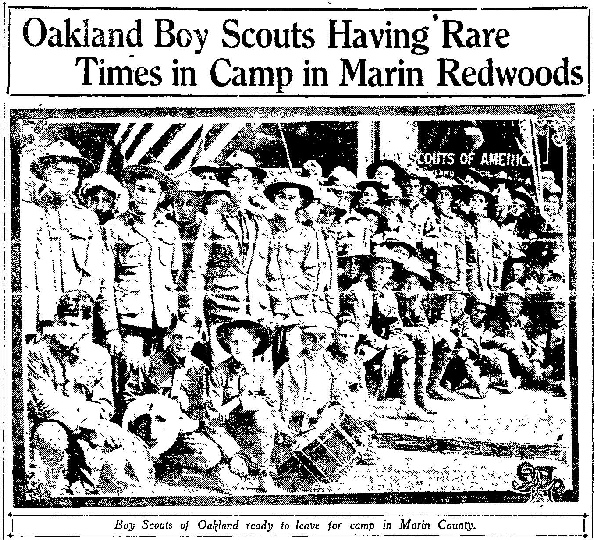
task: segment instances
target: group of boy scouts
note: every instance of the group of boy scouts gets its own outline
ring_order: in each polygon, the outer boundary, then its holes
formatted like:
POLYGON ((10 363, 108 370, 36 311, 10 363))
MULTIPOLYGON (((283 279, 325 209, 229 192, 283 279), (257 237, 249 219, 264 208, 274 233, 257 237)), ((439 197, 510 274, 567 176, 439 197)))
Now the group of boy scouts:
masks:
POLYGON ((338 408, 373 429, 373 419, 382 414, 426 422, 439 412, 439 401, 485 397, 489 390, 510 394, 520 386, 563 395, 566 300, 562 293, 565 276, 553 257, 535 271, 525 248, 546 234, 554 243, 559 233, 560 194, 552 182, 544 195, 551 215, 538 218, 534 199, 524 187, 511 184, 497 194, 479 177, 425 179, 386 159, 374 162, 363 180, 340 166, 325 177, 319 164, 309 160, 301 170, 266 171, 246 152, 235 151, 224 165, 203 164, 174 179, 158 161, 124 167, 119 178, 95 168, 70 141, 59 140, 49 145, 30 167, 38 182, 30 200, 21 202, 22 326, 26 362, 28 422, 33 481, 45 494, 115 493, 150 486, 169 463, 208 478, 215 487, 234 490, 251 481, 260 491, 274 491, 279 447, 288 447, 338 408), (535 318, 529 308, 535 296, 541 299, 535 318))

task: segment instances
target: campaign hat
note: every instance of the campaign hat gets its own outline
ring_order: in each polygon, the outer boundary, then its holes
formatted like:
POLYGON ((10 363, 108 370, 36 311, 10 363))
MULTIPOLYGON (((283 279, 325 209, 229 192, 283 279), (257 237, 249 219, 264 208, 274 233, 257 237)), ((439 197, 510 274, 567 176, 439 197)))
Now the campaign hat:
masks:
POLYGON ((254 350, 253 355, 258 356, 264 353, 271 346, 271 338, 269 330, 258 322, 246 319, 240 319, 223 323, 217 327, 216 334, 217 340, 225 352, 230 354, 231 352, 228 342, 232 332, 237 329, 245 329, 253 336, 258 339, 258 344, 254 350))
POLYGON ((307 206, 314 200, 314 192, 317 191, 318 186, 312 184, 309 178, 303 177, 290 172, 278 177, 278 179, 268 184, 263 191, 268 200, 274 203, 276 194, 282 189, 287 188, 298 188, 304 201, 303 207, 307 206))
POLYGON ((393 181, 396 183, 400 183, 404 178, 408 176, 408 172, 401 166, 393 160, 387 159, 381 159, 375 161, 368 166, 366 170, 367 176, 368 178, 373 179, 377 171, 381 167, 388 167, 393 170, 395 175, 393 181))
POLYGON ((255 158, 250 154, 241 150, 235 150, 227 159, 227 163, 229 167, 229 173, 231 173, 235 170, 246 169, 252 173, 254 177, 260 180, 264 179, 267 175, 266 171, 257 165, 255 158))
POLYGON ((122 179, 124 183, 129 184, 134 182, 137 178, 142 177, 154 178, 158 181, 161 187, 162 191, 167 192, 171 191, 173 184, 172 178, 170 176, 166 171, 163 163, 155 160, 152 160, 147 163, 142 165, 139 164, 126 166, 122 172, 122 179))
POLYGON ((80 177, 86 177, 93 173, 96 168, 90 160, 82 156, 79 150, 69 142, 65 140, 59 140, 50 144, 44 149, 44 153, 32 161, 30 167, 32 173, 38 178, 42 179, 44 171, 48 164, 62 161, 76 164, 79 168, 79 173, 80 177))

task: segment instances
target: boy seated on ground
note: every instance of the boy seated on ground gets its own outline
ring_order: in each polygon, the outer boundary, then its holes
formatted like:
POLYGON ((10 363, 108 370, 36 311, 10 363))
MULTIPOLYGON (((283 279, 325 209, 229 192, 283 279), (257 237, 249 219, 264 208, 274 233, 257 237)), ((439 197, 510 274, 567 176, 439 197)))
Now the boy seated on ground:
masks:
POLYGON ((521 314, 524 306, 525 292, 524 288, 517 283, 512 282, 501 292, 497 300, 497 314, 489 324, 483 336, 483 346, 485 354, 500 373, 498 384, 494 385, 496 389, 504 393, 512 393, 525 380, 530 380, 537 369, 542 365, 543 357, 543 351, 537 344, 528 338, 525 327, 525 321, 521 314))
MULTIPOLYGON (((273 471, 271 461, 277 428, 278 395, 274 380, 271 362, 261 355, 271 346, 269 331, 261 324, 247 320, 237 320, 224 323, 217 328, 216 337, 223 350, 231 355, 215 366, 211 375, 211 407, 213 418, 212 425, 226 430, 239 450, 231 457, 230 466, 234 472, 245 478, 256 477, 261 491, 276 489, 270 475, 273 471)), ((223 451, 228 452, 227 445, 223 451)))
POLYGON ((310 429, 318 420, 320 415, 331 406, 334 381, 333 364, 328 349, 334 338, 335 319, 328 312, 311 317, 307 326, 303 326, 299 329, 301 336, 300 351, 279 368, 276 374, 276 382, 280 399, 280 414, 291 435, 295 436, 310 429))
POLYGON ((366 378, 366 364, 361 356, 357 351, 357 346, 360 336, 357 324, 346 318, 339 323, 334 341, 328 348, 331 370, 333 377, 332 398, 343 406, 346 412, 352 416, 364 419, 370 419, 374 417, 373 403, 367 387, 366 378))
POLYGON ((111 360, 108 351, 92 342, 93 299, 84 291, 71 291, 61 295, 53 325, 45 330, 45 336, 37 343, 33 343, 26 352, 28 376, 28 406, 33 424, 32 437, 34 474, 33 480, 42 495, 57 496, 72 494, 120 493, 134 487, 149 488, 154 484, 154 472, 147 448, 142 441, 110 421, 114 413, 111 380, 111 360))
POLYGON ((206 474, 200 480, 204 487, 223 488, 235 487, 236 483, 225 466, 225 461, 229 461, 232 472, 242 472, 244 463, 236 458, 240 448, 224 428, 211 421, 211 402, 210 383, 211 369, 206 358, 201 359, 191 355, 198 338, 198 329, 180 320, 169 334, 169 345, 163 350, 152 355, 149 362, 133 371, 125 387, 124 398, 128 405, 124 426, 136 433, 148 444, 160 474, 165 474, 168 469, 192 471, 206 474), (162 396, 170 399, 158 399, 162 396))
POLYGON ((490 378, 481 375, 481 366, 484 362, 482 351, 482 339, 485 327, 484 321, 489 300, 482 296, 473 295, 469 297, 462 293, 456 292, 451 294, 448 302, 450 317, 447 327, 449 335, 442 334, 442 340, 436 343, 434 364, 435 374, 434 384, 445 386, 455 392, 466 385, 475 390, 480 398, 485 398, 490 378))

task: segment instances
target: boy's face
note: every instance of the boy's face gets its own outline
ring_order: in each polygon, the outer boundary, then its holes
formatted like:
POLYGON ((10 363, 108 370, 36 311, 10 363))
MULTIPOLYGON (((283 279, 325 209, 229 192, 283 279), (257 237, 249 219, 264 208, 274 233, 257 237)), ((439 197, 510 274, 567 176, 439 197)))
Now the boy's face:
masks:
POLYGON ((196 337, 192 335, 188 334, 179 333, 175 333, 171 335, 171 349, 174 354, 178 357, 184 359, 190 357, 193 346, 196 341, 196 337))
POLYGON ((252 359, 254 351, 257 347, 259 343, 259 339, 244 328, 236 328, 230 333, 228 344, 232 356, 237 359, 252 359))
POLYGON ((156 458, 162 453, 170 448, 172 442, 172 425, 168 422, 166 418, 157 411, 151 411, 138 417, 135 423, 133 433, 144 441, 148 447, 151 455, 156 458))
POLYGON ((524 263, 520 262, 514 262, 511 268, 511 270, 510 277, 512 281, 518 281, 522 279, 524 277, 525 273, 525 267, 524 263))
POLYGON ((480 326, 485 319, 487 307, 483 304, 478 303, 473 306, 470 316, 472 324, 476 326, 480 326))
POLYGON ((450 298, 450 313, 455 319, 459 319, 463 314, 465 309, 466 303, 466 298, 463 294, 453 293, 450 298))
POLYGON ((561 323, 565 321, 567 311, 565 302, 559 301, 553 303, 551 307, 551 315, 553 319, 556 323, 561 323))
POLYGON ((483 213, 486 208, 486 199, 484 195, 474 193, 470 199, 469 205, 471 212, 478 214, 483 213))
POLYGON ((525 212, 526 208, 526 204, 524 200, 520 199, 514 199, 514 200, 510 209, 510 213, 515 217, 519 217, 520 216, 525 212))
POLYGON ((196 193, 192 191, 179 191, 175 198, 175 208, 177 217, 180 222, 187 223, 195 223, 198 210, 198 197, 196 193))
POLYGON ((344 323, 339 327, 337 335, 337 344, 340 351, 344 353, 348 353, 353 352, 355 348, 359 337, 359 333, 356 326, 351 323, 344 323))
POLYGON ((391 277, 393 272, 393 268, 392 264, 388 261, 378 261, 373 264, 371 271, 371 276, 373 281, 378 285, 385 285, 389 281, 391 277))
POLYGON ((523 302, 522 298, 514 294, 510 294, 505 297, 504 302, 504 307, 511 318, 517 318, 520 314, 522 310, 523 306, 523 302))
POLYGON ((89 198, 89 208, 95 212, 100 218, 112 213, 113 213, 115 206, 115 195, 110 191, 100 188, 99 187, 89 198))
POLYGON ((385 183, 391 182, 395 178, 395 174, 392 168, 388 166, 384 165, 379 167, 374 175, 373 179, 378 180, 385 183))
POLYGON ((452 194, 449 190, 441 189, 437 195, 436 202, 436 206, 443 212, 447 212, 451 209, 452 199, 453 199, 452 194))
POLYGON ((249 169, 237 169, 232 172, 228 180, 228 184, 229 188, 233 194, 238 194, 246 189, 249 190, 252 188, 255 180, 252 173, 249 169))
POLYGON ((137 212, 141 214, 150 216, 154 214, 161 199, 163 194, 161 187, 158 180, 154 178, 142 177, 136 180, 131 193, 131 201, 137 212))
POLYGON ((368 187, 363 191, 360 202, 363 205, 368 205, 375 204, 379 201, 379 196, 377 190, 373 187, 368 187))
POLYGON ((231 200, 229 195, 225 193, 212 193, 208 198, 206 204, 206 213, 209 215, 228 215, 230 211, 232 205, 231 200))
POLYGON ((409 178, 404 182, 403 186, 404 196, 409 199, 414 200, 420 198, 421 194, 421 181, 417 178, 409 178))
POLYGON ((54 336, 54 339, 61 345, 67 348, 71 348, 83 338, 83 337, 91 332, 91 320, 89 319, 85 320, 80 317, 70 316, 63 316, 55 322, 50 331, 54 336))
POLYGON ((275 203, 279 212, 285 215, 296 214, 297 210, 303 205, 303 200, 299 188, 295 187, 287 187, 279 190, 275 197, 275 203))
POLYGON ((73 163, 63 161, 59 161, 46 166, 44 173, 44 178, 48 187, 53 192, 65 196, 74 192, 79 182, 79 166, 73 163))

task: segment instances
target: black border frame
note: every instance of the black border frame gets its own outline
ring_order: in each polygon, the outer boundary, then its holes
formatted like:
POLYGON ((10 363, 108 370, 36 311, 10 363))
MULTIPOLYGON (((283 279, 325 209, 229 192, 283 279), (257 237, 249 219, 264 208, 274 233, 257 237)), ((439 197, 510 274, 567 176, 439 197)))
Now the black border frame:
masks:
MULTIPOLYGON (((315 504, 449 504, 476 503, 511 503, 526 502, 526 495, 512 491, 429 492, 335 494, 224 496, 85 497, 52 498, 41 501, 33 501, 24 499, 25 489, 24 445, 21 329, 17 324, 21 320, 20 283, 20 192, 18 151, 11 145, 11 296, 12 318, 12 375, 13 495, 14 508, 148 507, 153 506, 211 506, 315 504)), ((52 117, 67 118, 103 118, 127 116, 176 116, 180 118, 193 117, 196 113, 222 118, 243 117, 250 118, 257 112, 260 119, 298 116, 329 116, 390 115, 436 117, 475 115, 508 116, 526 114, 548 116, 562 114, 570 117, 572 122, 567 131, 567 203, 570 296, 569 309, 569 338, 568 351, 570 383, 572 489, 565 491, 563 502, 579 502, 579 472, 577 332, 575 290, 576 286, 576 167, 575 105, 569 104, 509 105, 378 107, 243 107, 191 108, 134 108, 10 109, 11 134, 16 121, 24 119, 34 120, 52 117)))

